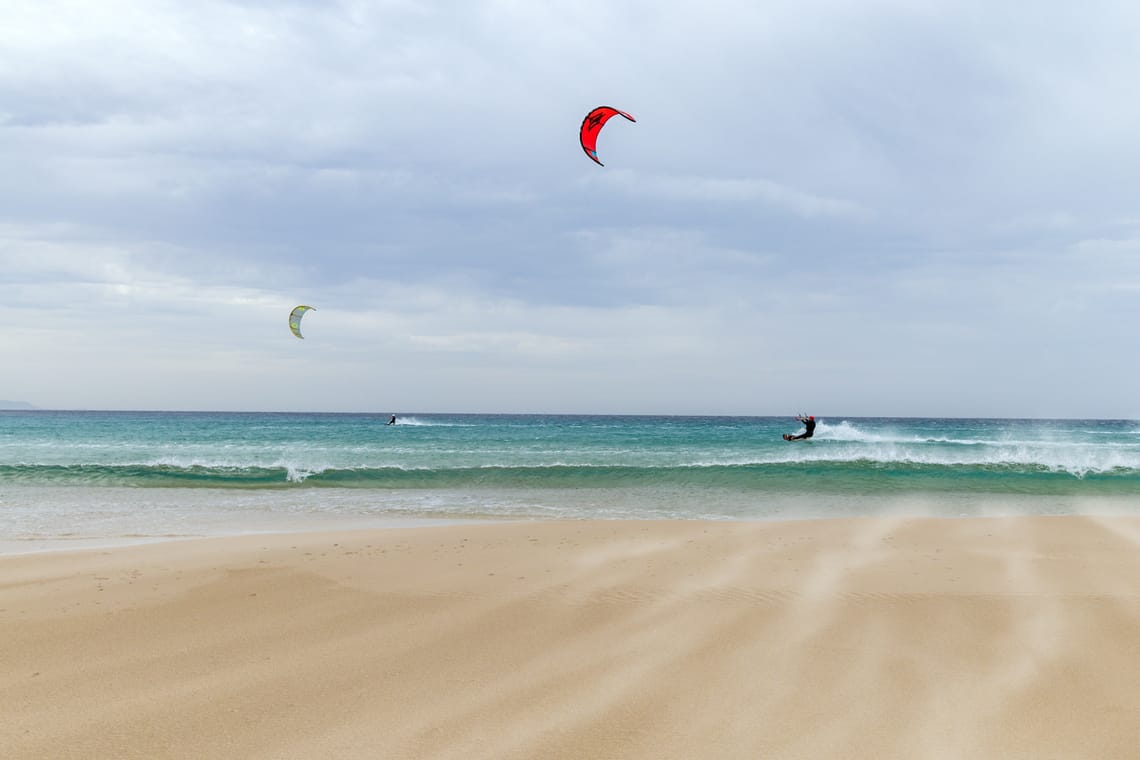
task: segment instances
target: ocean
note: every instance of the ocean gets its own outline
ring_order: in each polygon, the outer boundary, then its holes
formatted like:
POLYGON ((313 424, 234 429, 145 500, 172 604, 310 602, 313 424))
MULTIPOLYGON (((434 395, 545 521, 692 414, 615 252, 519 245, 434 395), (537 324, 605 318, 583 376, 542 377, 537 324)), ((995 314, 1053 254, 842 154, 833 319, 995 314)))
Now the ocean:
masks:
POLYGON ((811 441, 785 443, 780 434, 803 429, 793 418, 717 417, 403 414, 390 426, 387 414, 29 411, 0 411, 0 552, 14 552, 207 535, 420 524, 429 521, 613 518, 727 520, 803 519, 891 514, 940 516, 1025 514, 1140 513, 1140 422, 1121 420, 1033 420, 822 417, 811 441))

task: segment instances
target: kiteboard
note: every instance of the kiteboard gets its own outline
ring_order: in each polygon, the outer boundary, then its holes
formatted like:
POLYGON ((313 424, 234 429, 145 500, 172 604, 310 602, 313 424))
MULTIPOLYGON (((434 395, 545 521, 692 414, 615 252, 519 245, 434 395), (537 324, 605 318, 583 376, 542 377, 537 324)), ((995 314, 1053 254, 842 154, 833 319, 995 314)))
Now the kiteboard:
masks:
POLYGON ((788 441, 805 441, 812 440, 809 438, 797 438, 790 434, 785 433, 783 436, 783 440, 788 441))

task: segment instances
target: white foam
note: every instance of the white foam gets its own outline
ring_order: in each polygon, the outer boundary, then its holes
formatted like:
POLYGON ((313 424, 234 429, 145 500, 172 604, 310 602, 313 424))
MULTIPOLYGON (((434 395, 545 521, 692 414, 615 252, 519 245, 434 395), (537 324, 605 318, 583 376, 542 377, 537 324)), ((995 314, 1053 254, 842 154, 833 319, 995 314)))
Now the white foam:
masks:
POLYGON ((474 427, 474 423, 465 423, 432 419, 423 419, 412 416, 401 416, 397 415, 395 426, 422 427, 474 427))

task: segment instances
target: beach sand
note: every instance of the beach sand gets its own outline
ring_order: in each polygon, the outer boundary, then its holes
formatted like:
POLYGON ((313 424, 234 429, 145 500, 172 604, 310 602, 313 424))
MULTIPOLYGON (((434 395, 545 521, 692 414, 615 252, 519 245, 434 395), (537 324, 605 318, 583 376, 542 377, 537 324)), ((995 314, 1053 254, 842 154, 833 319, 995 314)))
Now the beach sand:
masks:
POLYGON ((792 522, 550 522, 467 524, 422 528, 194 540, 109 549, 0 557, 0 755, 4 758, 574 758, 1140 758, 1140 518, 1037 517, 947 520, 878 518, 792 522))

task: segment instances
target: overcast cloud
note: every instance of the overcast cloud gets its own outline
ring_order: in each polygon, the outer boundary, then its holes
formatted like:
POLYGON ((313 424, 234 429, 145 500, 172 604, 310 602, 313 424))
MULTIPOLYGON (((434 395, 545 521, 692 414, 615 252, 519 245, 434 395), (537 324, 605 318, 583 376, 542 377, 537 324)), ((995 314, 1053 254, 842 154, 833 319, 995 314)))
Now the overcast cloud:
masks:
POLYGON ((1130 3, 867 2, 419 0, 292 2, 7 0, 0 8, 0 304, 0 397, 46 408, 511 412, 1099 417, 1140 418, 1140 100, 1134 94, 1140 75, 1140 7, 1130 3), (615 120, 601 134, 599 168, 578 148, 577 128, 588 109, 606 103, 634 114, 638 123, 615 120), (286 328, 290 308, 312 304, 300 342, 286 328))

